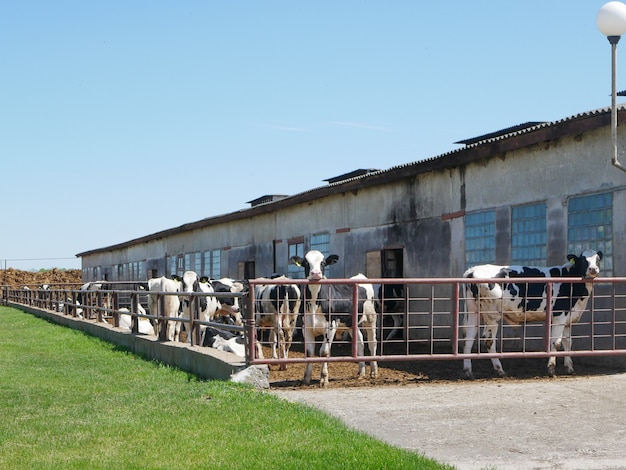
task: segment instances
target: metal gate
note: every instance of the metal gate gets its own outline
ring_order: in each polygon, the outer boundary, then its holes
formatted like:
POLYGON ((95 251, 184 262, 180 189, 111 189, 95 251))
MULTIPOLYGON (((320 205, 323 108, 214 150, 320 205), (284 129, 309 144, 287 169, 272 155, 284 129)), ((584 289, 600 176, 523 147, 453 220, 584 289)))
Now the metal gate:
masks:
MULTIPOLYGON (((399 311, 385 311, 385 296, 377 298, 378 323, 377 352, 374 357, 366 350, 364 355, 356 355, 355 334, 351 338, 341 337, 334 340, 330 357, 259 358, 252 344, 259 339, 262 346, 271 347, 268 331, 258 330, 253 296, 249 300, 247 333, 251 339, 248 350, 250 364, 281 364, 311 362, 331 362, 447 360, 502 358, 520 358, 560 356, 611 356, 626 355, 626 278, 603 278, 592 281, 578 278, 516 278, 516 282, 549 284, 567 282, 577 283, 593 282, 593 290, 585 312, 578 323, 571 326, 572 351, 551 351, 550 329, 551 313, 549 307, 546 321, 512 325, 502 321, 497 336, 496 353, 488 353, 483 340, 477 341, 472 352, 468 354, 462 353, 465 334, 463 320, 465 316, 464 284, 485 282, 494 283, 493 279, 438 278, 416 279, 385 279, 368 279, 378 294, 382 285, 403 285, 405 294, 399 301, 402 307, 399 311), (401 320, 400 337, 387 338, 394 328, 394 317, 401 320)), ((316 283, 329 284, 349 284, 355 289, 363 281, 348 279, 325 279, 316 283)), ((305 351, 304 338, 300 335, 294 339, 291 350, 305 351)), ((284 284, 284 281, 250 280, 250 290, 261 284, 284 284)), ((289 280, 299 284, 303 294, 310 280, 289 280)), ((352 324, 357 325, 358 311, 352 310, 352 324)), ((322 340, 316 340, 316 350, 320 347, 322 340)), ((301 314, 298 326, 302 327, 301 314)), ((305 295, 302 304, 307 304, 305 295)))

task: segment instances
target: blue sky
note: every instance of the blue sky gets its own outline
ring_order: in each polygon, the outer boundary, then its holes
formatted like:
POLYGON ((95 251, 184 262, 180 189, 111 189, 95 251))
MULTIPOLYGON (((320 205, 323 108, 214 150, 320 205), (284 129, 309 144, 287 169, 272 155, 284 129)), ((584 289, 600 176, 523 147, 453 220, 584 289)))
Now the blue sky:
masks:
MULTIPOLYGON (((305 2, 291 1, 23 1, 0 4, 1 96, 0 127, 1 185, 3 197, 0 237, 0 268, 32 269, 81 266, 74 255, 209 217, 249 207, 248 201, 266 194, 294 194, 326 184, 322 180, 360 168, 387 168, 439 155, 460 148, 454 142, 529 121, 551 121, 610 105, 610 45, 596 27, 596 13, 605 2, 586 0, 443 2, 350 0, 305 2)), ((618 48, 618 90, 626 86, 626 38, 618 48)))

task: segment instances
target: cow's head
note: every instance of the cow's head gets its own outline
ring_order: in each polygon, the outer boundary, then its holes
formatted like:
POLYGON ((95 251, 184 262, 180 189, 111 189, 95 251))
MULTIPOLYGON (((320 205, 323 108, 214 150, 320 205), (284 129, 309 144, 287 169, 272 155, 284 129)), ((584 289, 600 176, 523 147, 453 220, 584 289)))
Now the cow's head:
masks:
POLYGON ((193 271, 187 271, 183 273, 182 282, 182 292, 190 293, 193 292, 198 292, 199 288, 199 277, 197 273, 193 271))
POLYGON ((567 256, 568 260, 573 266, 572 271, 574 275, 586 278, 596 278, 600 271, 599 263, 603 257, 602 251, 585 250, 580 256, 578 256, 571 254, 567 256))
MULTIPOLYGON (((243 324, 239 302, 239 297, 218 297, 218 309, 216 313, 221 316, 226 320, 229 317, 233 317, 235 325, 241 326, 243 324)), ((227 278, 223 278, 212 282, 215 293, 224 293, 228 292, 233 293, 238 293, 242 292, 246 289, 246 285, 244 283, 227 278)))
POLYGON ((310 280, 319 280, 324 278, 324 271, 325 267, 334 264, 338 261, 339 256, 334 254, 326 257, 319 251, 315 250, 311 250, 302 258, 298 256, 293 256, 289 260, 298 266, 305 268, 305 276, 310 280))

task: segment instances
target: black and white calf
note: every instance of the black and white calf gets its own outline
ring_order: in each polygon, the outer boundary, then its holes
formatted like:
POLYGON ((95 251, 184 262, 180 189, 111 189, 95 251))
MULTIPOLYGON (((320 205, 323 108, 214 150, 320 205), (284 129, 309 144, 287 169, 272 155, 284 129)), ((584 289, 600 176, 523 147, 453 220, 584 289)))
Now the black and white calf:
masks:
MULTIPOLYGON (((473 279, 493 279, 493 282, 465 284, 466 314, 464 327, 465 335, 464 354, 470 354, 479 329, 481 317, 484 323, 484 337, 490 353, 496 353, 496 339, 499 323, 503 317, 508 323, 517 324, 534 321, 544 321, 546 317, 547 297, 547 283, 532 283, 516 282, 514 278, 572 278, 595 279, 600 272, 599 263, 603 256, 601 251, 586 250, 580 256, 568 255, 568 262, 561 266, 541 267, 481 265, 468 269, 462 277, 473 279)), ((578 322, 586 308, 593 286, 591 282, 578 283, 552 282, 551 301, 552 314, 551 325, 551 350, 554 351, 562 346, 565 351, 571 351, 570 327, 572 323, 578 322)), ((473 378, 471 360, 464 359, 464 373, 469 378, 473 378)), ((501 376, 505 376, 500 360, 492 357, 493 368, 501 376)), ((552 356, 548 362, 548 374, 555 375, 556 357, 552 356)), ((564 361, 567 371, 571 375, 574 371, 571 357, 565 356, 564 361)))
MULTIPOLYGON (((272 358, 277 359, 280 353, 280 358, 288 358, 289 351, 291 346, 301 303, 301 293, 297 284, 276 284, 260 285, 255 288, 256 322, 258 328, 270 328, 270 341, 272 349, 272 358)), ((263 358, 262 348, 257 340, 257 354, 259 358, 263 358)), ((289 281, 284 275, 272 279, 284 281, 289 281)), ((286 371, 286 364, 281 364, 280 369, 286 371)))
MULTIPOLYGON (((295 256, 290 259, 294 264, 304 267, 306 276, 312 283, 307 284, 306 297, 306 304, 304 314, 304 336, 306 347, 306 357, 312 357, 315 353, 315 338, 319 336, 325 337, 319 351, 320 357, 330 357, 331 346, 337 332, 346 331, 352 335, 352 314, 353 308, 352 297, 353 289, 352 285, 315 284, 315 281, 325 280, 324 271, 325 267, 336 263, 339 258, 336 254, 326 257, 316 249, 307 253, 304 258, 295 256)), ((375 294, 372 284, 358 284, 358 326, 366 330, 369 351, 371 356, 375 356, 377 348, 376 329, 377 314, 375 308, 375 294)), ((361 357, 364 353, 364 344, 362 331, 357 327, 357 354, 361 357)), ((322 364, 320 387, 328 386, 328 362, 322 364)), ((303 382, 308 385, 311 379, 312 363, 307 363, 303 382)), ((378 369, 376 361, 370 361, 371 378, 377 377, 378 369)), ((359 362, 358 377, 365 377, 365 362, 359 362)), ((350 279, 367 279, 364 275, 358 274, 350 279)))

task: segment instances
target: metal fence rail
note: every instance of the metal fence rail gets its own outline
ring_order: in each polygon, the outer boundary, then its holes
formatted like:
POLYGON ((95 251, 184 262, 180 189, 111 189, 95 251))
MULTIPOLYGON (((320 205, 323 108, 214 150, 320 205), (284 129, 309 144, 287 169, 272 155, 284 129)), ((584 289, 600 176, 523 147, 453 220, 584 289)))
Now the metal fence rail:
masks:
MULTIPOLYGON (((404 308, 401 314, 403 322, 401 339, 386 339, 387 334, 393 329, 391 321, 396 312, 386 312, 381 308, 385 299, 378 303, 379 320, 377 356, 370 356, 367 351, 361 356, 354 354, 354 340, 337 339, 333 344, 340 345, 339 351, 333 349, 332 357, 259 358, 252 348, 249 352, 250 364, 282 364, 312 362, 406 361, 427 360, 451 360, 503 358, 542 358, 566 356, 613 356, 626 355, 626 278, 601 278, 593 281, 594 289, 585 312, 578 323, 571 327, 572 351, 550 351, 550 310, 546 322, 531 322, 520 325, 509 325, 502 321, 498 334, 496 353, 487 353, 484 345, 476 347, 469 355, 462 353, 465 331, 463 320, 466 313, 463 285, 470 283, 494 283, 493 279, 438 278, 402 279, 368 279, 375 286, 386 284, 400 284, 405 286, 404 308)), ((516 278, 515 282, 549 284, 567 282, 577 283, 590 282, 579 278, 542 279, 532 278, 516 278)), ((319 281, 319 283, 358 285, 364 281, 348 279, 319 281)), ((302 337, 293 343, 292 350, 304 351, 304 341, 302 337)), ((258 282, 250 280, 250 285, 261 284, 280 284, 265 280, 258 282)), ((306 280, 297 280, 303 289, 310 282, 306 280)), ((358 312, 353 310, 353 324, 357 324, 358 312)), ((252 329, 250 333, 255 340, 260 334, 252 329)), ((261 343, 269 347, 269 342, 261 343)), ((250 311, 254 311, 251 303, 250 311)))
MULTIPOLYGON (((259 285, 296 283, 303 293, 297 333, 291 348, 292 355, 288 358, 259 357, 257 346, 270 348, 269 328, 258 329, 255 296, 247 292, 222 294, 187 293, 179 295, 192 303, 192 318, 160 317, 147 310, 147 291, 140 289, 138 283, 110 283, 109 290, 91 291, 85 302, 78 302, 78 294, 86 295, 74 285, 52 285, 47 291, 32 285, 28 289, 0 286, 2 303, 12 302, 52 310, 64 315, 71 315, 119 326, 120 309, 128 309, 133 319, 133 332, 137 334, 136 319, 145 318, 158 322, 163 341, 168 321, 187 322, 191 333, 191 345, 200 345, 199 331, 201 326, 213 326, 246 334, 246 359, 249 364, 279 364, 321 362, 448 360, 502 358, 531 358, 557 356, 611 356, 626 355, 626 278, 600 278, 593 281, 594 289, 585 312, 578 323, 571 327, 572 351, 550 351, 550 314, 545 322, 534 322, 517 326, 504 323, 499 327, 496 353, 485 352, 484 345, 476 347, 470 354, 462 353, 465 329, 463 323, 465 312, 464 283, 494 282, 490 280, 455 278, 368 279, 377 288, 384 284, 402 284, 405 288, 405 295, 401 300, 402 312, 388 312, 383 309, 384 299, 378 303, 377 355, 371 357, 366 347, 364 355, 357 355, 356 340, 344 337, 335 339, 330 357, 304 357, 305 343, 301 332, 303 311, 307 302, 305 293, 309 280, 283 280, 249 279, 250 293, 259 285), (198 316, 198 298, 204 295, 212 295, 218 297, 240 297, 245 326, 241 327, 205 321, 198 316), (401 338, 386 339, 392 329, 394 316, 402 318, 401 338), (143 306, 144 313, 140 312, 139 305, 143 306)), ((557 279, 517 278, 516 282, 538 283, 571 282, 591 282, 578 279, 557 279)), ((325 279, 317 284, 344 284, 356 289, 364 280, 344 279, 325 279)), ((353 333, 357 333, 358 313, 355 308, 352 312, 353 333)), ((161 302, 172 293, 160 292, 156 294, 161 302)), ((314 345, 319 348, 321 340, 314 345)))

